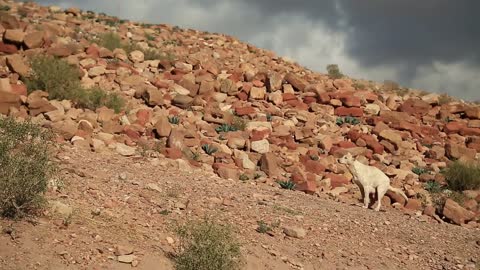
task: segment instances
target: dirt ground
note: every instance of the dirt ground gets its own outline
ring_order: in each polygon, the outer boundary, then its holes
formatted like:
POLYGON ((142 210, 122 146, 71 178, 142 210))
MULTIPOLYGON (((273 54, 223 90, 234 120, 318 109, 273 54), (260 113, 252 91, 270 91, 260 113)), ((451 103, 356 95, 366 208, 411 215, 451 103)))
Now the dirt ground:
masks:
POLYGON ((174 269, 169 255, 174 253, 178 239, 174 232, 175 226, 189 220, 199 219, 207 215, 215 217, 218 221, 233 225, 242 245, 242 252, 246 262, 245 269, 448 269, 480 269, 480 231, 438 222, 431 218, 390 208, 380 212, 361 208, 358 201, 333 200, 325 196, 314 196, 288 190, 259 181, 234 181, 221 179, 205 169, 188 168, 184 162, 150 157, 124 157, 112 152, 98 153, 67 147, 58 156, 62 164, 63 185, 56 191, 48 192, 49 202, 61 202, 59 211, 47 211, 44 216, 28 221, 0 220, 0 269, 174 269), (113 252, 118 245, 133 248, 134 264, 118 262, 113 252), (285 236, 282 229, 286 226, 304 229, 307 235, 302 239, 285 236), (258 220, 273 226, 272 235, 256 232, 258 220))

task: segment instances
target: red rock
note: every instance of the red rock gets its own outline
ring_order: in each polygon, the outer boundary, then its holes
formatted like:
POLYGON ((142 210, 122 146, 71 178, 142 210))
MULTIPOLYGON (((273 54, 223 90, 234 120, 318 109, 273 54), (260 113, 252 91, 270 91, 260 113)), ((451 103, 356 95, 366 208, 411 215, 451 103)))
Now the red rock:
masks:
POLYGON ((12 92, 13 93, 20 95, 27 96, 28 94, 26 85, 22 84, 18 85, 19 84, 11 84, 12 92))
POLYGON ((128 126, 125 127, 123 132, 130 138, 134 141, 135 141, 139 140, 141 136, 139 132, 135 130, 128 126))
POLYGON ((181 150, 177 148, 165 148, 165 155, 167 158, 174 159, 178 159, 182 158, 183 155, 181 150))
POLYGON ((291 173, 291 179, 293 182, 297 184, 302 183, 306 181, 306 176, 302 173, 299 171, 295 171, 291 173))
POLYGON ((407 114, 420 115, 424 115, 428 113, 431 107, 428 103, 422 100, 418 99, 408 99, 401 104, 399 108, 399 111, 409 113, 407 114))
POLYGON ((392 201, 392 203, 396 202, 402 204, 400 205, 404 206, 406 202, 404 198, 400 195, 389 190, 388 192, 387 190, 386 196, 390 197, 390 198, 392 201))
POLYGON ((363 134, 358 131, 353 129, 351 129, 347 134, 347 138, 349 138, 352 142, 356 142, 362 135, 363 134))
POLYGON ((237 98, 238 98, 243 101, 249 100, 248 99, 248 94, 243 91, 241 91, 237 93, 237 98))
POLYGON ((302 191, 308 194, 314 194, 317 190, 317 186, 315 181, 306 181, 296 185, 295 189, 299 191, 302 191))
POLYGON ((384 146, 377 141, 372 135, 367 134, 363 134, 361 137, 361 139, 363 139, 365 141, 368 148, 372 149, 375 154, 382 154, 384 151, 384 146))
POLYGON ((308 105, 312 103, 316 103, 317 102, 317 98, 312 96, 308 96, 303 98, 303 102, 308 105))
POLYGON ((409 199, 406 205, 405 206, 406 209, 417 211, 422 209, 422 202, 420 200, 416 199, 409 199))
POLYGON ((352 108, 342 107, 339 107, 335 108, 335 115, 340 116, 348 116, 359 117, 363 116, 363 110, 362 108, 350 107, 352 108))
POLYGON ((268 138, 270 134, 270 131, 268 130, 252 130, 252 131, 250 135, 250 140, 253 141, 259 141, 268 138))
POLYGON ((100 54, 100 51, 98 47, 94 45, 90 45, 86 50, 87 55, 93 58, 98 58, 100 54))
POLYGON ((325 178, 329 178, 330 179, 331 187, 334 188, 346 185, 350 182, 345 176, 332 173, 329 173, 325 175, 325 178))
POLYGON ((344 106, 349 107, 360 107, 361 105, 361 101, 359 97, 353 96, 349 95, 351 96, 348 96, 340 98, 344 106))
POLYGON ((403 112, 385 110, 381 110, 380 113, 380 117, 384 123, 397 123, 402 121, 405 122, 414 122, 415 120, 416 119, 407 113, 403 112))
POLYGON ((264 172, 270 177, 276 176, 280 175, 280 169, 278 165, 278 161, 276 155, 273 153, 269 152, 262 155, 260 159, 260 169, 264 172))
POLYGON ((144 126, 148 123, 149 123, 151 117, 151 113, 149 110, 145 109, 141 109, 137 111, 136 116, 137 118, 136 123, 142 126, 144 126))
POLYGON ((465 136, 480 136, 480 128, 475 128, 463 127, 460 131, 460 135, 465 136))
POLYGON ((248 107, 239 107, 235 108, 235 111, 238 116, 242 116, 247 115, 254 114, 256 113, 254 108, 250 106, 248 107))
POLYGON ((296 96, 292 93, 283 93, 282 96, 284 102, 293 100, 297 100, 296 96))
POLYGON ((16 46, 12 44, 6 44, 2 42, 0 42, 0 52, 8 54, 13 54, 17 53, 18 50, 16 46))
POLYGON ((465 158, 472 160, 475 159, 476 154, 476 150, 474 149, 470 149, 464 146, 452 143, 451 144, 450 142, 445 145, 446 155, 448 158, 453 159, 458 159, 462 157, 465 158))
POLYGON ((303 92, 305 89, 307 85, 307 84, 304 80, 294 73, 290 72, 291 73, 287 73, 284 79, 286 81, 293 86, 293 88, 299 91, 303 92))
POLYGON ((423 212, 423 214, 431 217, 434 217, 435 215, 436 210, 434 206, 430 205, 426 206, 423 212))
POLYGON ((352 142, 348 141, 342 141, 337 144, 338 146, 338 147, 346 149, 347 148, 352 148, 357 146, 352 142))
POLYGON ((460 122, 453 121, 446 124, 445 124, 444 128, 444 132, 448 134, 455 133, 459 133, 462 128, 466 127, 466 125, 465 124, 460 122))
POLYGON ((309 159, 311 160, 307 160, 304 165, 305 165, 305 170, 308 172, 313 173, 318 175, 319 174, 323 172, 325 172, 326 168, 318 161, 313 160, 309 159))
POLYGON ((391 153, 395 153, 395 146, 391 143, 385 140, 381 140, 383 141, 380 141, 380 144, 385 148, 383 149, 388 151, 387 152, 391 153))
POLYGON ((444 216, 454 223, 458 225, 460 225, 471 220, 476 216, 473 212, 467 210, 454 201, 450 199, 447 199, 443 208, 442 212, 444 216))
POLYGON ((465 112, 468 118, 469 117, 471 119, 480 119, 480 107, 478 106, 474 107, 471 107, 466 109, 465 112))
POLYGON ((287 104, 299 110, 303 110, 308 111, 309 107, 308 105, 303 102, 299 100, 290 100, 285 102, 287 103, 287 104))
POLYGON ((329 104, 330 99, 331 100, 330 96, 327 92, 323 92, 318 95, 318 101, 323 104, 329 104))

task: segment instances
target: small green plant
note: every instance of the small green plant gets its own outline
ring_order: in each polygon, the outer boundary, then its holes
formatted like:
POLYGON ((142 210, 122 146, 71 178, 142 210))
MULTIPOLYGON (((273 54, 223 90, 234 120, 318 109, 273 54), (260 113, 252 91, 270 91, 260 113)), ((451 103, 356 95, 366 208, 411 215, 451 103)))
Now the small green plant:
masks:
POLYGON ((332 79, 339 79, 343 77, 344 75, 341 73, 339 68, 337 64, 330 64, 326 67, 329 77, 332 79))
POLYGON ((294 189, 296 185, 293 181, 289 180, 287 181, 277 181, 277 182, 283 190, 284 189, 292 190, 294 189))
POLYGON ((439 97, 438 101, 439 105, 442 105, 447 104, 453 101, 453 98, 446 94, 441 94, 439 97))
POLYGON ((3 5, 1 6, 0 7, 0 11, 8 11, 12 8, 11 7, 7 5, 3 5))
POLYGON ((345 123, 353 125, 356 125, 360 123, 360 121, 355 117, 349 116, 345 116, 347 117, 338 117, 336 120, 336 124, 340 126, 341 125, 345 124, 345 123))
POLYGON ((262 233, 264 234, 269 232, 273 230, 272 229, 267 223, 262 220, 261 221, 257 221, 258 226, 256 230, 257 232, 262 233))
POLYGON ((102 34, 98 37, 92 40, 92 41, 96 43, 100 46, 108 49, 112 51, 118 48, 122 48, 123 44, 122 43, 121 37, 117 34, 113 32, 108 32, 102 34))
POLYGON ((237 130, 234 126, 227 124, 222 124, 216 128, 215 129, 218 133, 223 132, 237 131, 237 130))
POLYGON ((242 174, 239 176, 239 180, 244 181, 250 180, 249 179, 248 175, 244 174, 242 174))
POLYGON ((425 191, 426 190, 431 193, 440 193, 442 191, 442 187, 441 186, 438 182, 434 181, 429 181, 424 184, 425 191))
POLYGON ((419 167, 414 167, 412 170, 412 172, 418 175, 425 174, 423 173, 428 173, 429 171, 428 169, 419 167))
POLYGON ((311 155, 309 156, 311 160, 318 161, 319 160, 319 156, 317 155, 311 155))
POLYGON ((180 118, 177 116, 170 116, 172 117, 168 117, 168 120, 170 124, 173 124, 178 125, 180 121, 180 118))
POLYGON ((261 174, 257 173, 255 173, 254 176, 254 180, 256 180, 260 178, 261 178, 261 174))
POLYGON ((209 144, 204 144, 203 146, 202 144, 202 149, 209 155, 211 155, 218 151, 219 150, 215 147, 209 144))
POLYGON ((473 162, 468 162, 454 161, 446 167, 446 168, 443 172, 446 181, 450 189, 456 191, 461 191, 480 188, 480 164, 473 162))
POLYGON ((171 213, 172 212, 166 209, 163 210, 159 212, 161 215, 167 215, 171 213))
POLYGON ((240 269, 242 262, 240 245, 233 233, 231 227, 220 225, 213 221, 206 219, 199 222, 190 222, 176 230, 180 239, 180 252, 174 260, 176 270, 233 270, 240 269))
POLYGON ((44 194, 47 190, 48 182, 58 172, 56 163, 52 159, 50 149, 53 142, 53 138, 52 133, 29 121, 19 122, 10 117, 6 118, 0 118, 0 215, 8 217, 17 217, 35 213, 39 209, 43 206, 44 200, 44 194))
POLYGON ((269 113, 267 113, 266 116, 267 121, 270 122, 272 121, 272 115, 269 113))

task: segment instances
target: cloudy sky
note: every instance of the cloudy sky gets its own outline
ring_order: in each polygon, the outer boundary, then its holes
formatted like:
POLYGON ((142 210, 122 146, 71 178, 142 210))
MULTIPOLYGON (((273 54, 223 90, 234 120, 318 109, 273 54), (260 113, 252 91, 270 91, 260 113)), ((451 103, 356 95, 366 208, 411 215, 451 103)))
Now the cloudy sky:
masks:
POLYGON ((396 81, 405 86, 442 93, 446 93, 468 100, 480 100, 480 17, 477 13, 480 9, 480 0, 289 0, 106 0, 37 0, 40 4, 66 7, 75 6, 85 10, 94 10, 123 18, 151 23, 166 23, 182 27, 228 34, 261 47, 275 51, 278 55, 292 58, 304 66, 323 73, 327 64, 337 63, 343 73, 355 78, 369 79, 381 82, 388 79, 396 81))

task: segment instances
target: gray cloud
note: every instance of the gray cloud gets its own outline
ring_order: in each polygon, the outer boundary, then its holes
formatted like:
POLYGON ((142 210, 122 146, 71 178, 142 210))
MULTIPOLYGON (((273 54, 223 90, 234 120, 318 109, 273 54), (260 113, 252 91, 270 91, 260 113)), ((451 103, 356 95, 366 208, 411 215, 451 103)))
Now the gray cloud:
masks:
POLYGON ((274 50, 277 54, 290 57, 311 69, 324 72, 326 64, 337 63, 345 74, 354 77, 382 81, 386 79, 395 80, 406 86, 450 94, 465 99, 480 99, 480 81, 477 77, 480 72, 480 21, 475 14, 480 7, 480 2, 476 0, 453 1, 449 0, 365 0, 361 1, 349 0, 261 0, 204 0, 200 1, 186 0, 118 0, 114 1, 100 0, 38 0, 42 4, 55 4, 63 7, 76 6, 86 10, 93 10, 110 14, 125 18, 156 23, 167 23, 196 29, 229 34, 264 48, 274 50))

